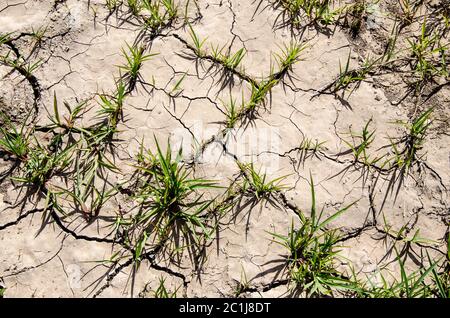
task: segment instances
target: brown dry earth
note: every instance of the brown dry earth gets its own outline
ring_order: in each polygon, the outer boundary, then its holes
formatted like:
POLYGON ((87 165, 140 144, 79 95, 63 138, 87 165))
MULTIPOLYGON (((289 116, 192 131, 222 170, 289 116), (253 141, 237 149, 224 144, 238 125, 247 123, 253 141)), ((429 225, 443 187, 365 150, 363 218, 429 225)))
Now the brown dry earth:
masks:
MULTIPOLYGON (((123 122, 119 126, 114 159, 120 173, 109 173, 106 180, 114 185, 128 178, 141 141, 155 151, 154 134, 163 146, 169 138, 173 149, 182 144, 186 161, 195 157, 192 166, 194 176, 216 180, 225 187, 240 176, 236 161, 253 162, 272 179, 284 175, 284 189, 269 200, 246 197, 222 220, 214 238, 205 246, 203 264, 199 268, 186 252, 177 263, 160 253, 143 262, 136 273, 129 254, 116 262, 107 262, 120 248, 111 227, 119 210, 133 209, 136 202, 125 194, 117 194, 103 207, 98 219, 89 223, 67 205, 67 216, 60 215, 57 223, 51 214, 43 212, 46 200, 9 178, 19 173, 11 160, 0 159, 0 283, 6 288, 5 297, 113 297, 150 296, 163 276, 170 291, 178 288, 178 296, 197 297, 232 297, 244 276, 249 285, 241 297, 278 297, 290 295, 287 274, 281 265, 288 251, 272 241, 272 233, 287 234, 292 222, 297 222, 293 206, 308 212, 311 205, 310 173, 316 186, 317 205, 328 216, 351 203, 357 202, 329 226, 342 232, 342 257, 335 265, 345 273, 351 263, 359 277, 378 277, 380 269, 387 267, 395 276, 399 271, 394 247, 405 257, 407 270, 415 270, 427 264, 427 251, 434 261, 443 259, 447 252, 446 236, 449 228, 448 190, 450 186, 449 119, 450 86, 444 80, 439 91, 418 101, 410 96, 402 75, 385 72, 367 78, 350 94, 317 94, 335 80, 350 54, 352 66, 359 65, 363 56, 380 54, 393 26, 391 1, 381 1, 370 14, 359 35, 354 39, 345 28, 333 27, 325 31, 310 26, 300 31, 280 26, 280 10, 271 6, 269 1, 221 1, 200 0, 187 5, 188 20, 210 50, 210 45, 229 46, 232 53, 243 47, 247 52, 240 71, 258 80, 269 76, 275 53, 295 39, 307 45, 291 72, 274 87, 254 119, 241 122, 223 137, 225 115, 222 101, 250 97, 250 83, 235 74, 226 74, 220 65, 210 60, 193 57, 192 42, 183 17, 154 36, 144 40, 150 53, 159 53, 143 64, 141 71, 142 80, 126 100, 123 122), (369 119, 376 135, 372 154, 383 154, 390 138, 400 136, 405 129, 394 121, 407 121, 431 106, 435 106, 434 120, 421 153, 423 164, 415 166, 408 175, 401 177, 356 165, 345 141, 351 140, 350 131, 360 132, 369 119), (326 143, 315 153, 301 151, 300 146, 305 139, 326 143), (417 231, 428 240, 414 245, 407 242, 417 231), (394 234, 406 226, 405 239, 400 239, 394 234), (171 88, 184 76, 180 88, 174 93, 171 88)), ((26 118, 42 126, 49 123, 48 113, 53 114, 53 96, 72 105, 87 99, 95 108, 98 93, 114 92, 120 66, 125 61, 120 49, 135 42, 142 28, 125 10, 110 14, 103 0, 0 0, 0 32, 13 32, 14 53, 40 64, 29 80, 5 64, 0 66, 0 108, 19 124, 26 118), (38 44, 29 32, 48 25, 44 38, 38 44)), ((403 33, 402 40, 420 31, 420 23, 412 23, 403 33)), ((211 197, 225 193, 223 188, 207 193, 211 197)), ((87 113, 83 120, 87 124, 94 117, 87 113)), ((4 54, 12 48, 1 46, 0 53, 4 54)), ((180 1, 180 10, 184 13, 186 2, 180 1)), ((50 138, 42 131, 38 138, 50 138)), ((64 184, 54 178, 53 183, 64 184)))

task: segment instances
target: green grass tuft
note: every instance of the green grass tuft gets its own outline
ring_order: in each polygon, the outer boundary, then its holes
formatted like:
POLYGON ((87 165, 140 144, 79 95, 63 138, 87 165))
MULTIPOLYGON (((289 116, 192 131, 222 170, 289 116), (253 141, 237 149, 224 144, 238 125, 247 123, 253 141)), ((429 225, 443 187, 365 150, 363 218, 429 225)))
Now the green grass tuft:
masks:
POLYGON ((289 251, 289 255, 287 259, 287 266, 289 273, 291 282, 297 290, 303 291, 307 292, 308 296, 317 295, 332 295, 333 291, 338 290, 352 290, 356 289, 355 283, 348 278, 339 273, 334 266, 334 261, 338 256, 339 250, 337 246, 340 237, 335 230, 328 230, 326 227, 329 223, 348 210, 353 204, 347 206, 334 213, 329 217, 323 220, 323 210, 319 212, 316 209, 316 204, 314 184, 311 176, 310 180, 312 203, 309 218, 300 210, 297 211, 300 223, 300 227, 294 228, 293 222, 287 236, 271 233, 275 238, 275 242, 283 246, 289 251))

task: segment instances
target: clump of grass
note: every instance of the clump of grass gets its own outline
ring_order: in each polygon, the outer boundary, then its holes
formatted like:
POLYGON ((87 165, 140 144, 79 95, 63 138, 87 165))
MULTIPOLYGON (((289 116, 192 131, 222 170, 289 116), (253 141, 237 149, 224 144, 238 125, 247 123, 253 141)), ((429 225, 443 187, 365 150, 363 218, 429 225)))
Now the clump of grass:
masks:
POLYGON ((257 85, 255 85, 252 81, 251 86, 251 96, 249 101, 246 105, 246 110, 250 111, 254 111, 260 105, 264 105, 266 100, 267 94, 269 94, 274 86, 278 83, 278 80, 271 78, 263 80, 257 85))
POLYGON ((375 130, 370 130, 370 125, 372 121, 372 118, 367 121, 360 134, 350 131, 350 135, 352 139, 352 142, 350 142, 343 140, 346 145, 352 150, 353 158, 355 163, 361 161, 364 165, 369 166, 373 166, 383 158, 384 156, 372 158, 368 152, 371 145, 375 139, 375 130))
POLYGON ((350 4, 345 11, 346 11, 346 18, 348 14, 350 17, 351 15, 351 20, 349 25, 352 36, 355 37, 358 35, 361 29, 364 18, 367 8, 367 4, 365 0, 356 0, 355 3, 350 4))
POLYGON ((204 56, 205 54, 203 50, 203 47, 207 39, 208 38, 201 40, 194 30, 191 24, 188 24, 189 30, 189 34, 191 38, 194 45, 195 53, 200 58, 204 56))
POLYGON ((411 123, 403 122, 398 122, 407 129, 406 134, 396 142, 391 141, 392 150, 394 154, 393 161, 393 167, 407 170, 415 163, 423 159, 424 154, 418 155, 425 142, 428 129, 432 123, 431 116, 434 108, 431 108, 418 115, 411 123), (399 145, 403 146, 400 150, 399 145))
POLYGON ((302 45, 298 43, 294 42, 290 42, 289 46, 285 44, 280 53, 276 53, 275 56, 280 69, 279 73, 284 73, 288 71, 288 70, 292 70, 292 66, 299 60, 301 52, 306 49, 306 45, 302 45))
POLYGON ((351 84, 355 83, 357 84, 355 88, 357 88, 360 82, 366 79, 367 75, 369 75, 373 70, 379 60, 368 58, 366 59, 361 66, 355 69, 350 69, 351 53, 350 51, 344 68, 339 61, 339 75, 337 79, 334 84, 333 92, 338 92, 338 91, 347 89, 351 84))
POLYGON ((169 17, 169 19, 175 18, 177 16, 178 10, 178 6, 176 5, 174 0, 161 0, 161 1, 164 6, 169 17))
POLYGON ((122 3, 122 1, 120 0, 105 0, 106 2, 106 6, 110 12, 114 12, 122 3))
POLYGON ((0 33, 0 45, 2 45, 10 41, 12 33, 0 33))
POLYGON ((224 48, 223 46, 220 50, 218 47, 212 47, 212 57, 216 60, 220 62, 226 69, 234 70, 238 68, 246 54, 246 52, 245 48, 242 48, 237 51, 233 54, 229 53, 223 53, 224 48))
POLYGON ((37 44, 39 44, 43 41, 46 34, 48 30, 48 26, 42 26, 34 30, 34 27, 32 27, 31 35, 35 40, 37 44))
POLYGON ((250 287, 250 284, 247 278, 247 276, 244 269, 241 264, 241 278, 239 282, 238 281, 234 291, 234 297, 238 297, 250 287))
POLYGON ((317 151, 323 150, 325 149, 324 144, 327 142, 325 141, 318 141, 317 139, 305 138, 304 138, 300 144, 299 149, 299 150, 304 151, 311 151, 313 154, 319 152, 317 151))
POLYGON ((119 120, 123 119, 123 106, 124 100, 126 96, 126 88, 124 83, 120 80, 116 85, 116 91, 114 95, 110 97, 105 94, 99 95, 100 99, 100 103, 101 109, 97 112, 101 116, 106 116, 108 120, 108 124, 114 127, 116 127, 119 122, 119 120))
MULTIPOLYGON (((450 298, 450 235, 447 233, 447 252, 446 259, 442 267, 442 272, 439 273, 433 265, 432 273, 434 286, 433 290, 433 294, 437 297, 442 298, 446 298, 446 299, 450 298)), ((427 254, 429 263, 432 264, 431 257, 427 254)))
POLYGON ((26 119, 19 129, 16 126, 12 124, 9 118, 0 112, 0 114, 3 118, 5 123, 0 126, 0 149, 19 160, 24 161, 27 159, 30 149, 29 140, 32 131, 26 131, 25 127, 26 125, 26 119))
POLYGON ((325 145, 327 141, 320 141, 316 139, 314 139, 314 140, 310 138, 304 137, 300 143, 298 147, 295 148, 296 152, 297 150, 299 155, 298 161, 299 165, 304 162, 309 158, 313 156, 317 156, 318 152, 326 149, 325 145))
POLYGON ((153 292, 154 298, 177 298, 177 294, 179 287, 174 291, 172 292, 167 289, 165 285, 165 279, 162 277, 160 277, 159 282, 158 288, 153 292))
POLYGON ((176 82, 174 86, 170 92, 171 95, 174 94, 173 96, 175 97, 179 95, 184 90, 181 87, 181 85, 185 79, 187 74, 187 73, 188 72, 184 73, 182 77, 176 82))
POLYGON ((125 64, 119 66, 119 68, 125 71, 124 79, 125 79, 130 83, 128 88, 130 91, 133 90, 137 80, 139 79, 139 73, 142 66, 145 61, 149 60, 149 59, 154 56, 158 54, 156 53, 144 55, 145 49, 144 47, 139 47, 131 46, 126 42, 127 51, 122 48, 122 53, 126 60, 125 64))
POLYGON ((74 146, 68 146, 63 149, 54 145, 55 140, 54 138, 46 148, 40 144, 38 140, 34 135, 34 127, 25 131, 26 118, 19 131, 5 116, 6 125, 0 127, 0 149, 22 162, 22 174, 17 177, 13 177, 12 179, 26 184, 33 185, 40 189, 44 186, 47 180, 56 172, 60 172, 70 165, 74 146))
POLYGON ((79 194, 90 192, 91 193, 95 192, 92 185, 97 184, 93 181, 97 176, 104 180, 108 171, 117 173, 119 169, 114 162, 114 156, 111 160, 108 153, 109 147, 113 141, 113 135, 118 130, 107 122, 101 121, 103 122, 87 128, 77 128, 77 133, 78 137, 75 141, 76 147, 75 167, 76 177, 74 184, 78 184, 79 188, 77 190, 79 194), (91 189, 85 191, 79 190, 83 187, 87 189, 91 189))
POLYGON ((418 81, 415 83, 418 89, 419 89, 425 84, 431 81, 436 76, 448 76, 447 64, 445 51, 449 48, 439 44, 439 37, 437 34, 429 35, 427 29, 426 20, 423 21, 420 36, 415 40, 407 39, 410 46, 411 53, 413 60, 411 66, 413 70, 418 77, 418 81), (441 56, 440 60, 437 56, 441 56))
POLYGON ((117 187, 108 185, 108 171, 118 172, 118 168, 108 159, 105 145, 102 140, 96 140, 96 130, 89 132, 80 131, 79 135, 79 139, 73 143, 72 148, 74 148, 74 157, 71 163, 72 171, 70 175, 71 189, 62 188, 56 185, 52 186, 57 190, 52 191, 52 201, 54 209, 66 215, 65 208, 59 204, 59 198, 63 198, 64 201, 70 202, 70 208, 80 213, 89 222, 99 215, 101 209, 107 201, 117 193, 117 187))
POLYGON ((228 55, 224 56, 223 61, 225 67, 231 69, 236 69, 241 63, 246 54, 246 50, 243 48, 242 48, 238 50, 238 51, 231 55, 228 55))
POLYGON ((406 26, 407 25, 411 24, 414 20, 414 18, 418 10, 422 4, 422 1, 408 0, 400 0, 399 3, 401 10, 400 18, 402 22, 402 24, 406 26))
POLYGON ((12 178, 14 180, 36 186, 39 190, 44 186, 51 176, 58 172, 62 172, 65 168, 69 167, 72 161, 73 151, 74 146, 69 146, 59 151, 53 153, 47 150, 39 144, 36 139, 37 146, 30 150, 23 166, 23 172, 21 176, 12 178))
POLYGON ((69 114, 61 118, 57 98, 54 92, 54 96, 53 107, 54 115, 52 116, 49 115, 48 117, 52 123, 48 128, 53 129, 58 127, 69 131, 73 130, 80 131, 75 125, 76 123, 83 115, 87 111, 86 106, 86 102, 79 103, 73 108, 66 102, 63 103, 68 113, 69 114))
POLYGON ((343 290, 354 290, 356 287, 355 283, 337 271, 334 266, 334 261, 338 256, 339 250, 337 246, 340 237, 336 230, 328 230, 326 226, 350 208, 353 204, 347 206, 334 213, 323 221, 323 208, 319 213, 316 209, 316 202, 314 184, 311 176, 310 180, 312 203, 309 218, 300 210, 297 211, 300 221, 300 226, 296 229, 292 223, 291 228, 287 236, 271 233, 274 237, 276 242, 284 247, 289 251, 289 255, 287 259, 287 266, 291 282, 295 289, 307 292, 308 296, 315 295, 332 295, 333 291, 338 289, 343 290))
POLYGON ((330 0, 279 0, 275 1, 275 6, 283 8, 284 13, 288 18, 290 23, 295 27, 300 27, 306 16, 310 23, 319 23, 324 25, 328 25, 336 22, 339 18, 343 9, 341 8, 333 9, 334 1, 330 0))
POLYGON ((450 10, 447 6, 447 8, 443 8, 441 12, 441 15, 444 27, 445 27, 445 30, 448 30, 450 27, 450 10))
POLYGON ((395 50, 396 44, 398 40, 399 34, 397 21, 395 21, 391 31, 391 33, 388 39, 388 41, 383 54, 382 61, 384 62, 388 62, 392 60, 392 59, 395 55, 395 50))
POLYGON ((408 228, 408 224, 405 224, 397 230, 393 229, 392 225, 388 223, 383 212, 383 231, 387 239, 389 237, 394 238, 395 242, 403 242, 409 245, 414 244, 436 244, 437 242, 431 240, 420 236, 420 229, 416 230, 412 236, 409 235, 410 229, 408 228))
POLYGON ((84 217, 87 221, 90 221, 99 215, 101 209, 107 201, 113 197, 118 192, 114 187, 107 190, 107 184, 106 179, 103 183, 103 186, 100 188, 96 186, 96 177, 97 169, 91 169, 85 174, 78 165, 75 181, 74 179, 73 187, 70 191, 68 190, 61 189, 62 193, 66 194, 70 198, 73 203, 73 209, 76 211, 81 212, 84 217))
POLYGON ((154 31, 159 29, 172 21, 178 16, 178 7, 173 0, 160 0, 156 1, 148 0, 142 0, 142 9, 148 11, 144 18, 145 26, 149 28, 154 31))
POLYGON ((283 176, 276 178, 272 180, 267 180, 267 175, 256 170, 253 163, 245 164, 238 162, 238 165, 244 176, 244 183, 242 187, 245 191, 249 191, 255 195, 257 199, 267 197, 275 192, 281 191, 285 186, 280 183, 288 176, 283 176))
POLYGON ((368 278, 368 282, 362 285, 360 291, 363 290, 361 297, 380 298, 428 298, 433 296, 433 292, 434 286, 426 282, 426 280, 435 270, 438 262, 430 262, 430 265, 426 268, 421 268, 420 270, 408 273, 405 268, 404 262, 398 254, 397 249, 397 260, 400 270, 400 279, 391 274, 391 279, 388 279, 380 270, 379 277, 379 282, 374 282, 368 278))
POLYGON ((230 94, 230 100, 228 104, 224 104, 226 119, 226 128, 233 128, 241 116, 245 106, 244 96, 242 96, 242 101, 240 106, 238 106, 236 101, 230 94))
POLYGON ((127 5, 130 11, 133 15, 138 16, 140 13, 142 9, 142 1, 140 0, 127 0, 127 5))
MULTIPOLYGON (((227 128, 232 128, 238 119, 246 115, 251 115, 257 110, 258 106, 265 106, 267 95, 271 93, 272 88, 278 84, 281 79, 288 71, 292 69, 292 65, 299 60, 300 53, 307 47, 291 42, 290 45, 285 45, 280 54, 275 54, 280 70, 276 73, 273 72, 273 67, 271 67, 271 75, 257 83, 256 81, 250 81, 251 87, 251 94, 250 98, 246 103, 243 96, 242 100, 241 107, 237 107, 236 102, 231 98, 230 104, 226 108, 227 123, 227 128)), ((223 64, 226 68, 231 69, 236 68, 243 58, 244 50, 243 48, 230 57, 222 57, 221 49, 213 49, 213 57, 223 64)))
POLYGON ((11 51, 10 51, 4 56, 0 56, 0 62, 10 67, 11 67, 17 71, 26 78, 29 79, 31 78, 35 70, 36 70, 40 67, 42 60, 39 60, 35 62, 26 61, 21 57, 13 59, 9 58, 11 51))
POLYGON ((136 238, 136 246, 142 246, 142 249, 136 249, 135 259, 139 261, 143 249, 150 236, 160 245, 176 232, 184 236, 194 244, 199 243, 201 239, 210 235, 205 215, 213 200, 203 199, 203 194, 199 194, 198 191, 217 187, 214 181, 189 177, 190 173, 181 162, 181 148, 175 158, 172 157, 172 152, 169 142, 165 155, 161 149, 156 138, 157 154, 152 154, 149 150, 145 156, 142 147, 138 160, 139 164, 138 170, 141 174, 140 180, 144 180, 138 191, 136 197, 141 203, 142 208, 133 220, 133 225, 128 231, 133 232, 137 231, 136 238))
POLYGON ((21 65, 22 69, 25 71, 25 76, 26 78, 30 78, 33 75, 34 71, 40 67, 42 61, 40 60, 33 63, 34 62, 28 62, 21 65))

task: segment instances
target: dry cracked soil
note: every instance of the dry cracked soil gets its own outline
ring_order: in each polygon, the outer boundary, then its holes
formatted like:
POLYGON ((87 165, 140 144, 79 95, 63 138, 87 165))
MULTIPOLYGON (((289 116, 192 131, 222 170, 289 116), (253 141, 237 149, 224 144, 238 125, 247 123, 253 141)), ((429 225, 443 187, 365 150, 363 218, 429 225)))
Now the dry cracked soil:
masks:
MULTIPOLYGON (((383 287, 383 278, 398 297, 406 296, 394 282, 404 282, 403 271, 416 277, 431 266, 448 290, 450 153, 449 148, 450 88, 449 3, 445 1, 328 1, 325 14, 318 9, 323 1, 223 0, 149 1, 137 0, 0 0, 0 173, 0 293, 5 297, 286 297, 322 296, 351 297, 376 295, 376 286, 383 287), (279 242, 290 233, 303 236, 287 247, 279 242), (351 284, 367 291, 344 288, 351 284)), ((435 297, 436 276, 430 275, 420 285, 435 297)))

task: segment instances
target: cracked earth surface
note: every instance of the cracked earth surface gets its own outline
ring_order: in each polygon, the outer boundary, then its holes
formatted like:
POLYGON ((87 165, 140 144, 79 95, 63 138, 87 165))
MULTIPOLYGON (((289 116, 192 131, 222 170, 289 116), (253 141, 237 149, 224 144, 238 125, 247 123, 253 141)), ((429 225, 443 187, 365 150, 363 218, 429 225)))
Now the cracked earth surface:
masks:
MULTIPOLYGON (((55 94, 59 104, 75 105, 85 100, 90 106, 79 122, 85 127, 97 121, 98 94, 114 94, 124 59, 122 50, 128 44, 143 45, 147 53, 158 53, 142 64, 137 83, 128 93, 109 157, 119 169, 102 175, 108 186, 122 188, 102 206, 97 217, 89 221, 67 200, 62 200, 62 209, 49 208, 45 196, 55 187, 71 188, 74 182, 73 177, 53 174, 40 191, 35 191, 10 178, 20 175, 20 164, 5 154, 0 160, 0 285, 6 288, 4 297, 151 297, 162 276, 168 290, 176 290, 179 297, 281 297, 292 295, 287 271, 283 265, 288 251, 273 241, 272 233, 287 234, 292 224, 298 224, 297 210, 308 212, 311 206, 310 177, 315 181, 316 207, 323 208, 326 217, 354 202, 347 211, 326 226, 340 231, 341 256, 334 264, 344 274, 353 268, 358 277, 377 277, 381 267, 397 275, 399 271, 394 249, 403 254, 407 270, 421 269, 428 262, 427 253, 436 261, 445 261, 449 228, 448 190, 450 186, 449 121, 450 86, 448 77, 414 98, 410 96, 403 77, 384 70, 368 77, 345 96, 327 89, 339 75, 339 67, 349 59, 351 67, 357 67, 364 56, 381 54, 393 24, 388 13, 395 9, 395 1, 382 1, 369 16, 371 27, 363 28, 357 37, 352 37, 346 28, 334 27, 324 31, 310 26, 299 31, 280 25, 280 9, 267 1, 177 1, 181 16, 151 32, 143 32, 141 19, 130 14, 125 4, 112 11, 101 0, 0 0, 0 33, 11 33, 10 39, 0 47, 0 54, 31 62, 39 61, 39 66, 28 76, 24 68, 0 64, 0 109, 15 123, 27 122, 36 126, 34 134, 44 144, 54 136, 43 127, 50 124, 55 94), (215 180, 223 187, 203 191, 206 198, 217 200, 217 206, 235 203, 218 221, 213 236, 202 244, 199 254, 183 252, 175 258, 166 251, 173 245, 144 247, 139 267, 135 266, 133 254, 114 227, 118 215, 133 213, 139 203, 131 193, 135 159, 142 144, 155 152, 154 135, 164 149, 169 139, 174 150, 183 145, 183 161, 195 177, 215 180), (405 129, 394 121, 409 121, 421 111, 434 106, 433 121, 421 152, 425 156, 405 174, 382 167, 367 167, 355 160, 346 142, 351 140, 350 131, 360 131, 369 120, 377 137, 370 148, 374 156, 383 156, 390 138, 400 136, 405 129), (240 200, 231 199, 227 188, 244 180, 238 162, 253 162, 272 179, 284 176, 282 189, 261 200, 237 187, 240 200), (232 129, 226 129, 224 104, 233 96, 238 101, 251 99, 252 86, 269 77, 277 81, 255 112, 242 117, 232 129), (291 70, 278 70, 273 54, 294 40, 306 45, 291 70), (232 53, 244 47, 246 53, 240 68, 228 69, 212 55, 212 46, 224 47, 232 53), (198 55, 192 40, 188 23, 206 43, 207 54, 198 55), (44 37, 38 42, 31 32, 47 25, 44 37), (303 146, 308 139, 321 145, 313 150, 303 146), (409 242, 416 232, 428 240, 409 242), (236 292, 245 277, 246 285, 236 292)), ((420 31, 420 23, 413 23, 402 32, 403 39, 420 31)))

